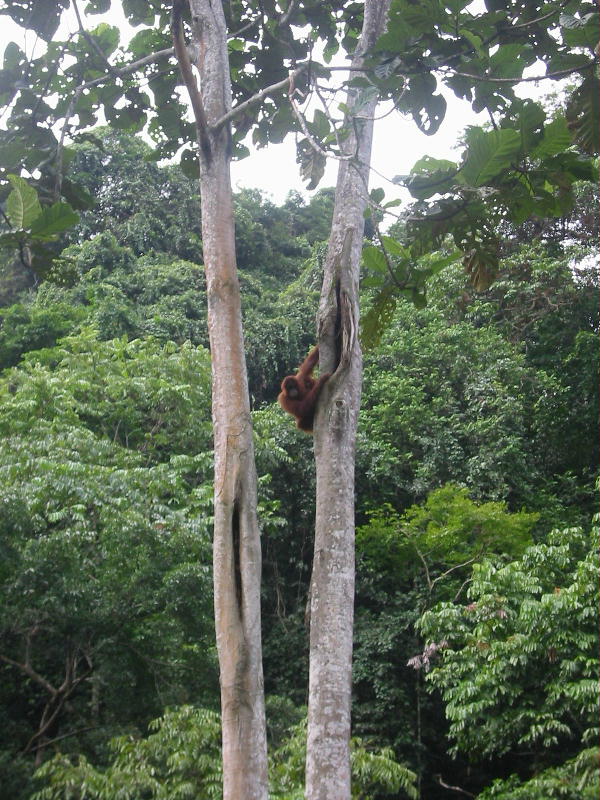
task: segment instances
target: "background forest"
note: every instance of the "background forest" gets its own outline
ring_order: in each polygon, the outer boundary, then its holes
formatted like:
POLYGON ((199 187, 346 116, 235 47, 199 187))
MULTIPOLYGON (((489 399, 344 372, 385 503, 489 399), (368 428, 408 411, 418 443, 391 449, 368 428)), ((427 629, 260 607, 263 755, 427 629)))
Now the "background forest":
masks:
MULTIPOLYGON (((576 207, 568 218, 504 230, 502 272, 489 290, 475 292, 459 264, 451 264, 429 281, 425 308, 399 299, 379 344, 367 352, 357 458, 357 580, 353 706, 356 797, 469 797, 537 800, 597 797, 597 537, 592 527, 598 446, 598 291, 592 248, 599 233, 595 187, 581 183, 576 207)), ((197 184, 175 167, 158 167, 142 140, 105 129, 77 147, 71 178, 99 200, 64 240, 54 271, 41 280, 4 254, 0 283, 0 784, 3 799, 219 797, 219 692, 213 626, 211 577, 212 439, 204 277, 197 255, 201 248, 197 184)), ((323 188, 308 201, 293 193, 281 207, 246 188, 235 195, 237 248, 258 469, 263 546, 263 641, 274 798, 302 797, 302 729, 307 686, 306 610, 314 515, 314 472, 310 442, 275 403, 281 377, 296 368, 311 346, 334 191, 323 188)), ((368 312, 370 298, 367 280, 362 303, 368 312)))

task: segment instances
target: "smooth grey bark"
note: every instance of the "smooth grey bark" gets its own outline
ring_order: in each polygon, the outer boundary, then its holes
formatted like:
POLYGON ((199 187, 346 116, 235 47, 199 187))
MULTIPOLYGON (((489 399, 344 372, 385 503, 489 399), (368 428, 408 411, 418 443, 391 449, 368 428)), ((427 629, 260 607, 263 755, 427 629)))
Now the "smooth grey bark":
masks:
MULTIPOLYGON (((360 90, 349 88, 346 104, 349 109, 347 125, 351 133, 344 143, 345 154, 355 157, 341 162, 338 174, 333 219, 324 272, 324 279, 317 319, 322 372, 330 372, 337 366, 335 374, 325 385, 317 413, 314 438, 317 479, 315 550, 311 586, 309 695, 306 777, 306 797, 310 800, 349 800, 351 795, 350 776, 350 748, 351 673, 355 563, 354 558, 354 474, 356 430, 362 384, 362 357, 358 335, 359 315, 358 292, 361 255, 376 96, 352 115, 360 90)), ((360 75, 364 54, 385 30, 390 0, 366 0, 361 38, 352 62, 353 76, 360 75)))
POLYGON ((200 101, 205 122, 196 115, 201 155, 200 179, 203 251, 207 285, 209 337, 212 360, 212 409, 214 429, 214 532, 213 555, 215 623, 220 672, 222 722, 223 800, 262 800, 267 797, 267 760, 260 617, 261 546, 257 514, 257 484, 241 317, 241 303, 235 251, 234 220, 230 173, 231 143, 228 125, 214 126, 232 107, 225 18, 220 0, 190 0, 192 32, 199 56, 196 63, 201 83, 200 101))

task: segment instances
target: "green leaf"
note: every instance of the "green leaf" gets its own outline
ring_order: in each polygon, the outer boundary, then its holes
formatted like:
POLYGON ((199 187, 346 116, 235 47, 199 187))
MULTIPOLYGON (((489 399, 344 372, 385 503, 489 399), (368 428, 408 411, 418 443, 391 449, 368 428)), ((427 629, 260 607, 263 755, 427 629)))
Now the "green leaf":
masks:
POLYGON ((394 238, 385 235, 381 237, 384 247, 390 254, 406 259, 410 257, 410 251, 394 238))
POLYGON ((96 42, 104 54, 107 56, 114 52, 118 45, 120 36, 119 28, 103 22, 90 31, 90 35, 93 36, 96 42))
POLYGON ((29 185, 26 180, 16 175, 11 174, 7 176, 13 188, 6 201, 6 213, 13 227, 18 230, 23 230, 29 228, 33 221, 41 212, 41 207, 36 190, 29 185))
POLYGON ((410 111, 418 128, 427 135, 433 135, 439 128, 445 116, 447 105, 445 98, 440 94, 436 94, 437 84, 435 76, 429 72, 419 74, 411 78, 401 106, 410 111))
MULTIPOLYGON (((529 150, 531 146, 539 140, 544 123, 546 119, 546 115, 543 109, 539 104, 526 100, 523 105, 518 114, 518 127, 521 138, 521 147, 523 151, 529 150)), ((506 127, 511 127, 509 123, 506 127)))
POLYGON ((306 138, 298 141, 296 160, 300 165, 300 171, 302 179, 307 181, 307 189, 315 189, 324 174, 326 164, 326 160, 325 156, 315 150, 306 138))
POLYGON ((4 3, 5 9, 2 13, 7 14, 20 25, 35 31, 45 41, 49 42, 58 28, 63 9, 69 5, 69 0, 47 0, 43 2, 39 0, 36 2, 4 3))
POLYGON ((379 272, 387 272, 387 263, 383 252, 377 247, 371 245, 364 248, 362 252, 363 263, 364 267, 372 271, 379 272))
POLYGON ((415 198, 423 200, 428 198, 435 194, 442 194, 449 191, 456 182, 456 178, 458 171, 458 165, 448 160, 438 160, 425 155, 412 167, 410 176, 404 178, 403 183, 415 198))
POLYGON ((470 127, 467 134, 467 149, 463 166, 461 172, 461 179, 471 186, 482 186, 491 182, 505 170, 511 167, 520 150, 521 142, 521 137, 515 129, 505 129, 486 131, 480 128, 470 127))
POLYGON ((79 216, 71 207, 68 203, 62 202, 57 202, 51 206, 43 209, 30 226, 30 232, 32 236, 41 240, 53 238, 56 234, 64 231, 76 225, 79 220, 79 216))
POLYGON ((155 11, 152 4, 147 2, 147 0, 123 0, 123 10, 129 21, 132 25, 136 26, 140 24, 152 25, 154 21, 155 11))
POLYGON ((373 189, 370 193, 370 198, 375 204, 380 205, 385 197, 385 191, 380 187, 373 189))
POLYGON ((180 157, 180 165, 187 178, 196 179, 199 177, 199 161, 197 152, 188 148, 183 150, 180 157))
POLYGON ((560 116, 544 127, 544 131, 543 138, 530 154, 535 158, 544 159, 555 155, 567 149, 571 144, 572 136, 565 117, 560 116))
POLYGON ((4 53, 4 62, 3 66, 6 71, 11 72, 19 68, 22 63, 26 60, 25 55, 20 47, 14 42, 9 42, 6 46, 4 53))
POLYGON ((473 33, 464 27, 459 30, 459 34, 466 38, 480 57, 481 58, 487 58, 487 52, 482 48, 483 41, 481 37, 473 33))
POLYGON ((370 350, 378 345, 384 332, 386 327, 390 322, 397 304, 397 297, 392 287, 386 286, 376 297, 372 306, 366 314, 362 317, 361 322, 360 337, 361 343, 365 350, 370 350))
POLYGON ((576 142, 584 152, 591 154, 597 154, 599 150, 598 145, 598 132, 600 125, 600 81, 596 75, 589 75, 574 92, 567 106, 566 116, 569 128, 573 133, 576 142))
POLYGON ((325 113, 321 109, 316 109, 314 113, 313 121, 310 126, 312 132, 318 139, 323 140, 326 138, 330 131, 330 123, 325 113))
POLYGON ((90 15, 97 14, 105 13, 110 10, 111 0, 89 0, 85 8, 85 13, 90 15))
POLYGON ((581 17, 577 17, 567 14, 560 15, 560 23, 562 27, 562 35, 565 43, 572 47, 578 47, 587 48, 593 51, 598 41, 598 12, 587 14, 581 17))

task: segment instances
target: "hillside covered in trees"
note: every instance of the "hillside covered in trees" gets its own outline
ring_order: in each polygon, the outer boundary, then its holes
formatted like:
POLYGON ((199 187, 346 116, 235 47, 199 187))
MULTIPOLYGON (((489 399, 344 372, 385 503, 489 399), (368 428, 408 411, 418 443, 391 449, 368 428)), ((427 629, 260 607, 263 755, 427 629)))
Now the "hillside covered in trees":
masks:
MULTIPOLYGON (((551 223, 506 228, 500 276, 488 290, 475 292, 459 264, 451 263, 427 283, 427 306, 399 298, 378 344, 367 350, 356 464, 357 566, 353 701, 355 797, 477 797, 481 800, 580 800, 597 797, 597 531, 593 521, 598 453, 598 289, 592 247, 598 233, 596 190, 582 182, 573 214, 551 223)), ((197 185, 174 166, 159 167, 141 139, 104 129, 77 147, 70 177, 98 200, 61 242, 60 256, 42 279, 5 252, 0 280, 0 784, 7 799, 220 797, 218 673, 213 628, 211 565, 212 464, 211 383, 197 185)), ((258 476, 263 555, 262 599, 264 667, 273 797, 302 797, 304 708, 307 694, 307 601, 311 569, 315 479, 310 440, 276 404, 280 381, 302 361, 311 346, 334 191, 322 188, 309 201, 294 193, 279 207, 259 192, 245 189, 235 195, 236 237, 258 476)), ((362 300, 367 313, 373 296, 365 279, 362 300)))

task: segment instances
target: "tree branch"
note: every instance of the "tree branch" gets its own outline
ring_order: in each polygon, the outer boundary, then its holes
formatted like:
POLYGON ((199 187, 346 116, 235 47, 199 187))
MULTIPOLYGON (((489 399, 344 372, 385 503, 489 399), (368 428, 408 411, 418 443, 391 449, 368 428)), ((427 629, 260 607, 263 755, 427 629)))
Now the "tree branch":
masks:
POLYGON ((469 797, 475 798, 475 795, 465 790, 460 787, 446 784, 442 779, 441 775, 435 775, 436 779, 441 787, 463 794, 469 797))
POLYGON ((497 78, 489 76, 480 76, 456 71, 452 71, 452 75, 469 78, 476 81, 496 83, 508 83, 515 84, 523 82, 538 82, 544 80, 562 77, 575 74, 588 69, 595 67, 597 61, 591 61, 582 66, 561 70, 538 76, 513 78, 497 78))
POLYGON ((183 80, 188 90, 195 118, 198 138, 198 143, 206 161, 210 162, 212 157, 210 140, 208 134, 209 128, 202 98, 198 88, 185 42, 183 31, 182 14, 184 0, 174 0, 172 11, 172 23, 171 23, 174 48, 183 80))
POLYGON ((290 0, 288 7, 280 19, 278 23, 278 27, 282 27, 288 24, 290 19, 294 12, 297 5, 297 0, 290 0))
POLYGON ((560 12, 560 10, 568 4, 569 0, 563 0, 563 2, 559 4, 559 6, 548 13, 542 16, 532 20, 512 26, 511 25, 511 30, 515 30, 525 28, 539 23, 549 18, 560 12))
POLYGON ((58 693, 58 690, 44 678, 32 668, 28 662, 22 663, 16 661, 0 653, 0 660, 21 670, 25 674, 41 686, 54 698, 58 693))
POLYGON ((275 93, 280 90, 293 83, 295 77, 308 68, 309 64, 308 62, 299 66, 294 70, 290 72, 288 77, 261 90, 245 101, 234 107, 222 117, 212 126, 212 130, 217 130, 246 111, 246 109, 270 95, 275 93))
POLYGON ((111 65, 106 56, 95 40, 85 28, 82 22, 77 2, 77 0, 72 0, 74 9, 80 32, 86 40, 90 46, 99 56, 106 65, 110 73, 114 75, 115 73, 115 68, 111 65))

